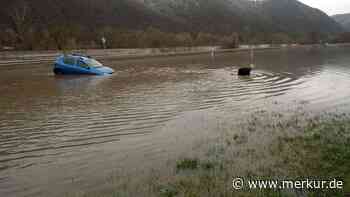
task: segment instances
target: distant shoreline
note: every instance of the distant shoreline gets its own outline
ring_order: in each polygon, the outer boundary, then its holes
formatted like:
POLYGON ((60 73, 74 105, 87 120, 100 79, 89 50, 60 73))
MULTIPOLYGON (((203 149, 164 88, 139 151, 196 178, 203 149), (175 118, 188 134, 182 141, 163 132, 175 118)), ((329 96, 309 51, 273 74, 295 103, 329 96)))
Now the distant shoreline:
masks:
MULTIPOLYGON (((161 57, 176 56, 183 56, 203 54, 207 53, 210 54, 215 47, 215 53, 240 52, 248 51, 250 50, 249 46, 245 45, 241 45, 240 48, 230 49, 222 49, 217 46, 195 47, 187 47, 165 48, 156 48, 134 49, 96 49, 72 50, 71 53, 80 53, 87 54, 99 60, 105 60, 109 59, 118 60, 137 59, 142 58, 161 57)), ((38 64, 52 62, 63 52, 55 50, 51 51, 0 51, 0 66, 18 65, 29 64, 38 64)), ((256 45, 254 49, 259 51, 264 50, 277 50, 285 48, 299 48, 322 47, 323 45, 256 45)), ((330 44, 324 46, 328 47, 345 47, 350 46, 350 42, 345 44, 330 44)))

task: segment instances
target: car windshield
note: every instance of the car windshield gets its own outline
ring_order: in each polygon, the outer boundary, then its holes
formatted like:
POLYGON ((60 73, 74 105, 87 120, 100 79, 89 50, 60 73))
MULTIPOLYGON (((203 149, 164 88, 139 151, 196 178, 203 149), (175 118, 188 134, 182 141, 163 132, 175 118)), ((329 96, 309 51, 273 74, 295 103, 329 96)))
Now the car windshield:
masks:
POLYGON ((77 61, 77 58, 70 56, 66 56, 63 58, 63 62, 66 64, 71 65, 75 65, 77 61))
POLYGON ((84 61, 87 66, 92 67, 99 67, 104 66, 102 64, 94 59, 88 59, 84 61))

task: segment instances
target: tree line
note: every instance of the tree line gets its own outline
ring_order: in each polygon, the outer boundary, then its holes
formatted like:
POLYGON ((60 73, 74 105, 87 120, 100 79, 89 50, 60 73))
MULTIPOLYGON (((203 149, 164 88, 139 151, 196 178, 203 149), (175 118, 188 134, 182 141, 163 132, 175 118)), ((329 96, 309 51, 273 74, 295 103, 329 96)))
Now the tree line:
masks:
POLYGON ((175 33, 169 32, 164 32, 156 28, 150 27, 144 30, 131 30, 108 27, 98 28, 94 30, 72 25, 56 25, 54 26, 50 26, 44 29, 36 29, 31 27, 25 31, 19 31, 9 28, 0 31, 0 46, 4 46, 13 47, 19 50, 53 50, 99 48, 103 48, 102 37, 106 40, 105 48, 152 48, 173 47, 182 46, 186 47, 216 45, 224 45, 230 47, 236 47, 238 44, 238 34, 234 33, 231 35, 215 35, 203 32, 179 32, 175 33))
POLYGON ((267 32, 251 33, 240 33, 234 32, 229 35, 224 35, 201 32, 166 32, 153 27, 146 28, 145 30, 132 30, 124 29, 108 26, 94 29, 90 29, 72 24, 51 25, 44 28, 37 28, 33 26, 21 27, 26 23, 18 23, 12 28, 0 29, 0 45, 2 48, 6 46, 19 50, 54 50, 77 49, 100 48, 104 47, 101 39, 105 37, 106 43, 106 48, 151 48, 174 47, 181 46, 185 47, 202 46, 208 46, 212 45, 221 46, 228 48, 236 48, 240 44, 289 44, 293 43, 308 44, 312 44, 324 42, 350 42, 350 37, 346 32, 336 37, 332 37, 315 32, 311 32, 307 34, 285 33, 281 32, 271 33, 267 32))

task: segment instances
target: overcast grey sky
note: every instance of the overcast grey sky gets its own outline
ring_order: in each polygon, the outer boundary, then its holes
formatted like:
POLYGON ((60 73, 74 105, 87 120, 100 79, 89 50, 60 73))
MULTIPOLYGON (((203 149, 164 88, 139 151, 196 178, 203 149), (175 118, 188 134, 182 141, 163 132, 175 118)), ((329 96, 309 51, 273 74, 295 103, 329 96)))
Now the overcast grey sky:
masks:
POLYGON ((346 13, 350 13, 350 0, 298 0, 312 7, 314 7, 320 9, 325 12, 329 15, 340 14, 346 13))

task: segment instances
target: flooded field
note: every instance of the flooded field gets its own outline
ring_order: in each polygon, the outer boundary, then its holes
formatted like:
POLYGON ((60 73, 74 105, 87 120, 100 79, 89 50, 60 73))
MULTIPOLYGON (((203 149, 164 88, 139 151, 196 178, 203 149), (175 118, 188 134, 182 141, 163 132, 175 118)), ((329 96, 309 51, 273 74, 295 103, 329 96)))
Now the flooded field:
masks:
POLYGON ((256 52, 256 68, 251 77, 236 77, 237 66, 249 63, 249 55, 245 53, 220 53, 213 60, 208 54, 188 56, 166 57, 103 62, 117 71, 114 75, 106 77, 82 76, 53 76, 51 65, 13 65, 0 67, 0 196, 61 196, 70 192, 101 189, 106 178, 117 171, 130 171, 154 167, 182 155, 205 139, 218 136, 220 123, 235 124, 257 110, 276 111, 287 114, 290 109, 301 106, 303 110, 311 113, 328 112, 350 112, 350 48, 325 48, 269 50, 256 52))

